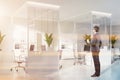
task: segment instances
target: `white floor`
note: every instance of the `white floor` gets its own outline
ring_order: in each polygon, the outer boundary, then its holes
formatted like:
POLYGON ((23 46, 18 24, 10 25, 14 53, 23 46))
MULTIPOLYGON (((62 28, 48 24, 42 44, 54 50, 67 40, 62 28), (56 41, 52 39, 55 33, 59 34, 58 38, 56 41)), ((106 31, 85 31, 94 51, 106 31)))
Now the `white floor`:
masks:
POLYGON ((20 69, 17 73, 15 70, 11 71, 10 70, 11 67, 10 66, 8 67, 5 66, 9 66, 7 65, 12 63, 7 63, 5 64, 4 62, 4 68, 3 66, 1 67, 0 68, 0 80, 90 80, 88 79, 93 80, 97 78, 91 78, 90 75, 94 73, 94 68, 93 66, 81 65, 79 64, 73 65, 73 62, 71 60, 69 61, 70 60, 66 61, 66 63, 64 63, 63 68, 58 72, 42 77, 44 76, 41 77, 39 75, 38 77, 34 76, 36 77, 32 76, 29 76, 29 74, 25 73, 23 69, 20 69), (71 65, 70 63, 71 61, 71 65))
POLYGON ((50 75, 52 77, 53 77, 54 80, 84 80, 82 79, 87 80, 91 78, 90 76, 92 73, 92 69, 91 71, 90 67, 86 66, 82 65, 84 66, 76 65, 74 66, 72 66, 68 68, 60 70, 58 73, 50 75))
MULTIPOLYGON (((112 75, 116 74, 118 73, 115 73, 118 72, 119 74, 120 72, 119 70, 117 72, 117 68, 118 70, 119 65, 118 68, 115 64, 114 66, 116 66, 115 68, 116 69, 112 69, 112 66, 110 70, 102 72, 102 75, 101 76, 97 78, 98 77, 93 78, 89 76, 92 76, 90 75, 94 73, 94 68, 93 66, 83 65, 78 64, 74 65, 73 66, 73 61, 69 60, 64 62, 63 68, 58 72, 42 77, 38 76, 39 77, 29 76, 29 74, 25 73, 24 70, 20 69, 17 73, 15 70, 11 71, 10 70, 11 67, 14 66, 9 59, 10 58, 4 58, 1 63, 0 68, 0 80, 106 80, 105 78, 109 72, 109 76, 111 76, 111 71, 111 69, 114 73, 112 75), (116 71, 116 72, 115 71, 113 70, 116 70, 116 71)), ((115 76, 111 79, 114 80, 120 80, 118 79, 114 79, 119 76, 115 76)), ((106 67, 102 68, 103 69, 106 67)))

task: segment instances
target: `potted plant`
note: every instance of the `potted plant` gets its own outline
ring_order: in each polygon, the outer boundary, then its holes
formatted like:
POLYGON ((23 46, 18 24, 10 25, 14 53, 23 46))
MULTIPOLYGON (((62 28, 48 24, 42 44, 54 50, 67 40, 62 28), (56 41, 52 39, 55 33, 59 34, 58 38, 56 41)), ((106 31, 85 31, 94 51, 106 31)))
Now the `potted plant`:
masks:
MULTIPOLYGON (((0 46, 2 42, 5 36, 6 35, 2 35, 1 31, 0 34, 0 46)), ((1 52, 1 48, 0 50, 1 52)))
POLYGON ((112 47, 113 49, 114 47, 114 46, 117 40, 117 36, 115 35, 111 35, 110 39, 112 47))
POLYGON ((84 37, 84 40, 86 44, 84 46, 84 51, 90 51, 90 47, 91 35, 87 34, 86 34, 82 37, 84 37))
POLYGON ((89 43, 91 40, 91 35, 87 34, 86 34, 82 37, 84 37, 84 40, 88 46, 90 43, 89 43))
POLYGON ((45 36, 45 40, 49 48, 51 46, 53 39, 53 34, 51 32, 50 34, 46 33, 45 36))

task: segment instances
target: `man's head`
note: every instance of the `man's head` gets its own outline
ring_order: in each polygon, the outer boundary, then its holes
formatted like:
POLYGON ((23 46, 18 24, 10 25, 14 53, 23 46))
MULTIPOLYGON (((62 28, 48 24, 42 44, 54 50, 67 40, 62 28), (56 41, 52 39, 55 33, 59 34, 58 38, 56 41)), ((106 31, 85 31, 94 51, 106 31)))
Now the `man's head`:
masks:
POLYGON ((99 32, 99 27, 98 26, 94 26, 94 30, 95 32, 99 32))

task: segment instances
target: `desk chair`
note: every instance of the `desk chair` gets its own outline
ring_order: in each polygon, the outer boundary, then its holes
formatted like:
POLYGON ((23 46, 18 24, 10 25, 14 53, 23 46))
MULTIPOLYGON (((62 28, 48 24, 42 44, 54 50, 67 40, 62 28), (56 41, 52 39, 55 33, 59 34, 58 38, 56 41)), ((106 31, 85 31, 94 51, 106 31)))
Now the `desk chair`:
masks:
POLYGON ((119 59, 120 61, 120 49, 118 48, 113 49, 115 50, 114 55, 114 61, 118 60, 119 59))
POLYGON ((24 54, 19 54, 21 55, 14 56, 14 62, 18 64, 10 69, 12 71, 14 69, 18 72, 19 67, 20 68, 24 69, 25 72, 25 66, 22 66, 23 63, 26 63, 26 55, 24 54))
POLYGON ((74 61, 73 65, 76 65, 77 63, 81 64, 85 64, 85 54, 84 54, 81 52, 74 52, 74 61))
POLYGON ((61 61, 62 57, 62 50, 58 50, 59 56, 59 69, 63 68, 62 67, 61 61))

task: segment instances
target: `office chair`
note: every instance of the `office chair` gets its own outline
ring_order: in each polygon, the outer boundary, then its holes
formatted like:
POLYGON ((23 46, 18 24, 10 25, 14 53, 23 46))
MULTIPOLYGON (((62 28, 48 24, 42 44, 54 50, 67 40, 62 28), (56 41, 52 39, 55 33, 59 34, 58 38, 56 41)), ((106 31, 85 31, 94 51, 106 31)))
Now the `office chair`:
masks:
POLYGON ((85 54, 82 52, 74 52, 74 61, 73 65, 76 65, 77 63, 81 64, 85 64, 85 54))
POLYGON ((21 54, 16 56, 15 54, 14 58, 14 62, 18 64, 10 69, 12 71, 14 68, 18 73, 18 69, 21 68, 25 71, 25 66, 22 66, 23 63, 26 63, 26 55, 25 54, 21 54))
POLYGON ((115 48, 113 54, 114 54, 113 57, 114 61, 119 60, 120 60, 120 49, 119 48, 115 48))
POLYGON ((62 59, 62 50, 58 50, 59 56, 59 69, 63 68, 62 67, 61 61, 62 59))

